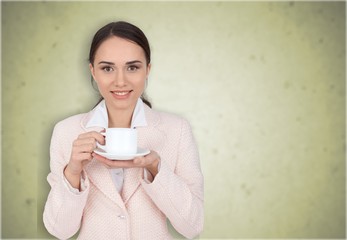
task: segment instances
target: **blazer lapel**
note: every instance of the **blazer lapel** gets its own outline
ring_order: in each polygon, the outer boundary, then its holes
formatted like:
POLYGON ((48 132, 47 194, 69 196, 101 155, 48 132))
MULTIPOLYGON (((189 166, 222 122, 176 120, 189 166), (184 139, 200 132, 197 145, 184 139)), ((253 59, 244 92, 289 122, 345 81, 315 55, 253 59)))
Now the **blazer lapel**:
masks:
POLYGON ((127 204, 128 201, 135 192, 140 185, 140 182, 143 177, 143 168, 131 168, 127 169, 124 169, 124 180, 122 194, 122 198, 124 202, 124 204, 127 204))
POLYGON ((85 170, 91 182, 102 192, 110 199, 120 206, 123 210, 125 207, 124 203, 113 182, 109 171, 104 165, 94 158, 87 166, 86 164, 85 170))
MULTIPOLYGON (((156 151, 160 154, 162 149, 165 137, 162 132, 155 128, 151 127, 146 127, 142 128, 138 128, 138 147, 156 151)), ((128 201, 132 196, 135 192, 140 186, 143 178, 144 172, 144 168, 132 168, 128 169, 124 169, 124 179, 122 195, 123 200, 126 205, 128 201)))
MULTIPOLYGON (((146 119, 148 126, 144 127, 137 127, 138 139, 138 147, 145 149, 154 150, 160 152, 162 148, 162 144, 165 142, 164 139, 165 137, 161 131, 157 127, 159 120, 159 116, 155 112, 145 105, 145 109, 146 119)), ((144 168, 132 168, 130 169, 124 169, 124 179, 122 195, 123 200, 125 205, 136 191, 140 187, 143 176, 144 168)))

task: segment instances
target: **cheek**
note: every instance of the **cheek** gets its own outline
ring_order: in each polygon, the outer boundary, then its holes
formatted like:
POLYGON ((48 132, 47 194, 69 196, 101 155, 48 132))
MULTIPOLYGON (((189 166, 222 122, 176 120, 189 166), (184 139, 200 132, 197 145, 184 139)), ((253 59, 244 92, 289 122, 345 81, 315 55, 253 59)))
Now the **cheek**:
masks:
POLYGON ((142 78, 137 81, 136 85, 139 89, 144 90, 146 83, 145 85, 146 80, 142 78))
POLYGON ((112 75, 113 74, 104 74, 96 72, 95 75, 95 81, 96 81, 98 85, 106 85, 110 83, 112 83, 113 78, 112 75))
POLYGON ((109 84, 108 81, 104 80, 106 79, 101 79, 96 76, 95 77, 95 81, 97 86, 100 93, 104 92, 109 88, 109 84))

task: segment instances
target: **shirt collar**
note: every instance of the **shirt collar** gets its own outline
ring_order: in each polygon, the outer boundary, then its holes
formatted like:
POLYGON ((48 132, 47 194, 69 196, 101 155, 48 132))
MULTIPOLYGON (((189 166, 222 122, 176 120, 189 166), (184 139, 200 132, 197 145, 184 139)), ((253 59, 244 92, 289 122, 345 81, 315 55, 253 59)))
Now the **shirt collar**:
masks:
MULTIPOLYGON (((86 128, 93 127, 97 127, 108 128, 108 115, 105 100, 102 100, 94 109, 93 113, 86 125, 86 128)), ((144 110, 144 106, 143 101, 139 98, 137 101, 132 117, 131 124, 131 128, 133 128, 147 126, 147 123, 144 110)))

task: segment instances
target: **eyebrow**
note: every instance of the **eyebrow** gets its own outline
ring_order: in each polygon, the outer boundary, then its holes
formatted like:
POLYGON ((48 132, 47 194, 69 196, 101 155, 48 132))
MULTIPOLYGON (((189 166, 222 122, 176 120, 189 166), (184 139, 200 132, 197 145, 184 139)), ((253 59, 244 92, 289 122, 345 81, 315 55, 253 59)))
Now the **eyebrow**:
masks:
POLYGON ((103 61, 101 61, 97 64, 102 64, 115 65, 113 62, 103 61))
MULTIPOLYGON (((126 62, 126 65, 129 65, 137 63, 142 63, 142 62, 138 60, 136 60, 132 61, 126 62)), ((106 61, 101 61, 97 64, 102 64, 115 65, 115 63, 106 61)))
POLYGON ((129 65, 137 63, 142 63, 142 62, 138 60, 136 60, 127 62, 126 61, 126 65, 129 65))

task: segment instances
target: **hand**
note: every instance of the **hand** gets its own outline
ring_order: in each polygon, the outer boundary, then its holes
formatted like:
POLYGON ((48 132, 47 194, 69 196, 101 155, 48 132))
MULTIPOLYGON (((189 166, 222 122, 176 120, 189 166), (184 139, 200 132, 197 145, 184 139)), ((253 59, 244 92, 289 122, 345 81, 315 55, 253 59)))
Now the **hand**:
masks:
POLYGON ((149 155, 134 158, 133 160, 111 160, 99 155, 95 153, 92 154, 92 156, 108 167, 111 168, 145 168, 150 172, 154 179, 158 172, 158 166, 160 161, 160 157, 157 152, 153 151, 150 151, 149 155))
POLYGON ((80 183, 81 173, 85 164, 89 163, 93 158, 92 154, 96 146, 96 141, 103 145, 105 142, 104 136, 97 132, 94 131, 81 134, 78 137, 73 143, 70 160, 64 171, 65 176, 70 183, 73 187, 78 188, 80 183))

